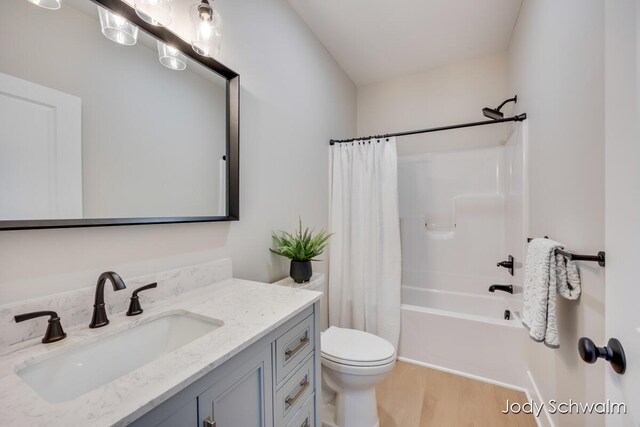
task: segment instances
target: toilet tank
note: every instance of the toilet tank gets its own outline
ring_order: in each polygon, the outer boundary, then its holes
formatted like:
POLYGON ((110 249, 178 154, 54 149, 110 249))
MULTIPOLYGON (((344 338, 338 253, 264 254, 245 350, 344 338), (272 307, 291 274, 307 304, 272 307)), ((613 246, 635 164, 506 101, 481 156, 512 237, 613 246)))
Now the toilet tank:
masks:
POLYGON ((314 273, 309 281, 304 283, 296 283, 291 277, 287 277, 283 279, 273 283, 277 285, 303 289, 316 291, 325 293, 326 289, 326 281, 324 273, 314 273))
POLYGON ((328 328, 328 301, 326 291, 326 276, 322 273, 314 273, 309 281, 304 283, 296 283, 292 278, 288 277, 273 283, 273 284, 277 285, 309 290, 315 291, 324 293, 321 299, 321 330, 323 331, 328 328))

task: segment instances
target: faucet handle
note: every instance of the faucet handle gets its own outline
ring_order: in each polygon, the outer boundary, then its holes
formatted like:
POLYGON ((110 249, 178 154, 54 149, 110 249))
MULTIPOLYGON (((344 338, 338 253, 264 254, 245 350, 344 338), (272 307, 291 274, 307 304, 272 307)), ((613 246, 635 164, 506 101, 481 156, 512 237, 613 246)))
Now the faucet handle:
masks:
POLYGON ((14 316, 15 323, 19 323, 28 320, 44 316, 50 316, 45 334, 42 340, 42 343, 50 343, 62 340, 67 336, 62 327, 59 316, 53 311, 39 311, 37 312, 25 313, 14 316))
POLYGON ((128 316, 133 316, 141 314, 143 310, 139 302, 138 293, 145 290, 155 288, 157 287, 157 283, 155 282, 150 284, 143 286, 134 290, 130 299, 130 304, 128 310, 126 314, 128 316))
POLYGON ((514 274, 515 262, 513 256, 509 255, 507 260, 498 262, 497 265, 498 267, 502 267, 507 269, 512 277, 514 274))

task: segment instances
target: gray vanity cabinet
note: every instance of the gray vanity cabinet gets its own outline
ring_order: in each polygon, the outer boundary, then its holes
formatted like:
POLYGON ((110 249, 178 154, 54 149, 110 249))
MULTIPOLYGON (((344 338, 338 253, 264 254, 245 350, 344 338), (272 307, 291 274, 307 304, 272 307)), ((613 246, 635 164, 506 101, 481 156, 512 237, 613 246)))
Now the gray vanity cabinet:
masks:
POLYGON ((239 426, 248 427, 272 427, 272 416, 271 393, 272 386, 271 373, 271 354, 270 347, 265 347, 257 357, 232 372, 226 377, 198 396, 198 412, 200 420, 199 426, 208 427, 235 427, 239 426))
POLYGON ((137 427, 298 427, 312 427, 318 425, 319 392, 316 392, 316 385, 320 383, 319 341, 319 302, 304 310, 289 321, 264 337, 135 421, 131 425, 137 427))
MULTIPOLYGON (((193 403, 184 406, 180 408, 176 411, 166 415, 170 415, 168 417, 156 424, 155 423, 156 427, 166 427, 197 426, 203 424, 198 424, 198 417, 197 408, 194 401, 193 403)), ((134 425, 138 425, 136 422, 134 425)))

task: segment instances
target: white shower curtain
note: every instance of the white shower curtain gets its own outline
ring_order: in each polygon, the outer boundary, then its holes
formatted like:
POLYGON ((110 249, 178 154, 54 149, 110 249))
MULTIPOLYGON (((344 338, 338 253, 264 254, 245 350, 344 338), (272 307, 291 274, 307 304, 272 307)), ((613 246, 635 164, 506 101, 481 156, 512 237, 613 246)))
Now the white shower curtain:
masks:
POLYGON ((330 147, 330 231, 334 233, 330 244, 328 294, 329 300, 329 323, 336 326, 367 331, 383 337, 397 348, 400 331, 401 260, 397 176, 397 158, 395 138, 375 139, 351 143, 337 143, 330 147))

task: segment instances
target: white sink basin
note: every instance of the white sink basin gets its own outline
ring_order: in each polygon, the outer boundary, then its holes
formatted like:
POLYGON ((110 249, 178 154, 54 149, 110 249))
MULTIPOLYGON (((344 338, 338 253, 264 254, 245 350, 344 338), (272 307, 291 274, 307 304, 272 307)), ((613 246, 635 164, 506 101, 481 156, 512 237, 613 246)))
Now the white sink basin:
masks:
POLYGON ((82 345, 17 370, 17 374, 35 391, 46 400, 52 403, 64 402, 80 396, 136 369, 221 327, 224 322, 184 311, 167 313, 156 319, 100 340, 82 345))

